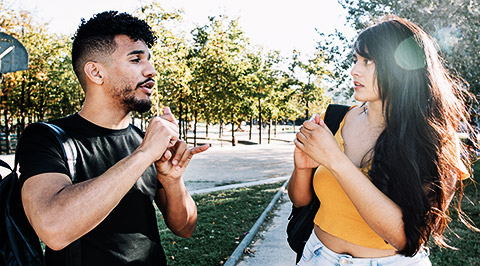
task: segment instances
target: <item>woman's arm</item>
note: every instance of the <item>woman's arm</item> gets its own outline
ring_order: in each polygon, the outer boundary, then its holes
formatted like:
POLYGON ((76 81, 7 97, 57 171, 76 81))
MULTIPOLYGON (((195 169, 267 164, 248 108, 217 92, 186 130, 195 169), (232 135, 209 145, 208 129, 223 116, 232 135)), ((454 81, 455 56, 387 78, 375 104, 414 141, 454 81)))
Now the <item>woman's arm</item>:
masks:
POLYGON ((323 121, 318 124, 306 121, 301 129, 295 141, 296 147, 310 156, 313 160, 329 169, 350 199, 362 217, 375 232, 399 251, 405 246, 406 241, 401 208, 397 205, 377 188, 352 162, 340 149, 337 143, 323 121))
POLYGON ((313 196, 313 190, 311 181, 312 169, 313 168, 309 168, 297 169, 296 166, 288 183, 288 194, 290 199, 295 207, 300 207, 308 205, 311 201, 313 196))

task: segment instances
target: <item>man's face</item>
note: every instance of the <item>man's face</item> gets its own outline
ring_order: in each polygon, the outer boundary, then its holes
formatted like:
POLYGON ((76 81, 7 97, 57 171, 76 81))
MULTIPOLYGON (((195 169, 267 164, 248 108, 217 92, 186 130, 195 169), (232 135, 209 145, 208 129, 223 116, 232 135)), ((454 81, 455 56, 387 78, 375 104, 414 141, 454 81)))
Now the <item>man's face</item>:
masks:
POLYGON ((125 35, 117 35, 115 39, 117 46, 115 51, 109 56, 109 60, 104 64, 106 70, 105 83, 111 90, 111 97, 116 101, 128 112, 132 111, 145 112, 149 110, 151 106, 151 101, 149 97, 152 93, 152 89, 154 85, 154 77, 156 73, 150 61, 150 54, 148 48, 142 40, 134 41, 129 37, 125 35))

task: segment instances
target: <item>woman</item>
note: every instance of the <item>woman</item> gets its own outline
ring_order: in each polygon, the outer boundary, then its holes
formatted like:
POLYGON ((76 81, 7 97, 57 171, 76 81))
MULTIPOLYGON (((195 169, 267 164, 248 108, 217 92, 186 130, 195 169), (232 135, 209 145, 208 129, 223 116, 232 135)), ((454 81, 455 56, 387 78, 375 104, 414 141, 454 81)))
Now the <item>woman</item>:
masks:
POLYGON ((456 134, 460 121, 468 121, 465 116, 465 107, 461 98, 465 93, 461 85, 449 75, 442 65, 434 43, 426 33, 413 23, 397 17, 390 18, 363 31, 357 38, 354 48, 354 64, 351 72, 354 82, 354 96, 357 101, 365 102, 360 106, 353 106, 348 112, 334 137, 318 114, 313 121, 305 122, 296 137, 294 154, 295 168, 289 183, 288 191, 294 206, 299 207, 309 204, 315 192, 321 204, 314 220, 314 229, 304 249, 302 258, 298 265, 358 264, 363 265, 431 265, 426 244, 430 235, 440 246, 447 246, 442 236, 448 222, 447 208, 455 192, 457 181, 468 176, 468 172, 461 160, 463 147, 456 134), (312 169, 317 168, 313 181, 313 190, 311 180, 312 169))

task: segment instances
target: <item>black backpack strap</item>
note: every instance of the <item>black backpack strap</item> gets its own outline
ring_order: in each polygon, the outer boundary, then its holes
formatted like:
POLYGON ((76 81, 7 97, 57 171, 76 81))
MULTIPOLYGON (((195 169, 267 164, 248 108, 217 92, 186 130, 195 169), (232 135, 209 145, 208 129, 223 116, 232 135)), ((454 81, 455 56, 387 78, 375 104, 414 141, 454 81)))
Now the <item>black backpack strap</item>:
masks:
POLYGON ((9 169, 11 173, 12 169, 9 164, 4 161, 0 159, 0 166, 8 169, 8 171, 9 169))
POLYGON ((61 145, 61 148, 65 158, 73 181, 76 176, 76 169, 75 165, 77 157, 77 150, 75 146, 74 141, 70 138, 69 138, 67 134, 64 130, 57 126, 53 124, 42 122, 38 122, 38 124, 48 127, 55 136, 61 145))
POLYGON ((335 104, 330 104, 327 108, 327 109, 325 113, 324 121, 332 133, 334 135, 335 135, 340 125, 346 114, 349 110, 350 106, 335 104))

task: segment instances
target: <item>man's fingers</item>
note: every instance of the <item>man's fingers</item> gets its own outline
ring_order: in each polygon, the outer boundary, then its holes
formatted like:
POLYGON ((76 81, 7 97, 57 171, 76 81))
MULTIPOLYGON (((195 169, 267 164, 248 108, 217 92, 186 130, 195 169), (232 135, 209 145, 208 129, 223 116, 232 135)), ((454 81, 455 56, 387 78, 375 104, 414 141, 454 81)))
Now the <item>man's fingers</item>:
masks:
POLYGON ((191 149, 191 155, 194 155, 205 151, 209 149, 212 146, 209 144, 203 144, 205 145, 195 147, 191 149))
POLYGON ((210 146, 210 144, 206 144, 204 145, 195 147, 190 149, 186 149, 182 156, 183 157, 179 160, 177 165, 176 168, 178 170, 183 167, 186 167, 193 156, 193 155, 206 151, 210 146))
POLYGON ((178 125, 177 121, 173 115, 174 114, 168 113, 166 113, 162 115, 161 114, 160 118, 164 119, 170 122, 176 124, 174 125, 178 125))
POLYGON ((160 117, 166 120, 175 124, 176 125, 178 125, 178 123, 174 116, 171 112, 171 111, 170 107, 166 106, 165 105, 163 112, 163 113, 160 117))
POLYGON ((175 155, 174 156, 172 160, 172 164, 176 166, 177 165, 181 162, 183 155, 187 150, 187 146, 186 142, 180 140, 175 143, 176 149, 175 155))
POLYGON ((161 159, 162 162, 168 161, 172 156, 172 152, 171 151, 167 149, 162 156, 161 159))

